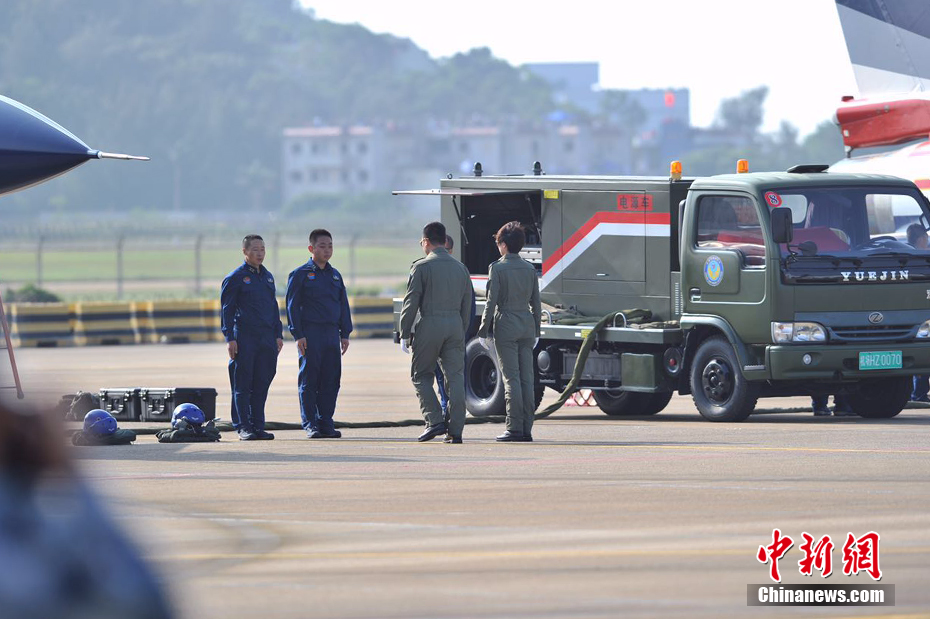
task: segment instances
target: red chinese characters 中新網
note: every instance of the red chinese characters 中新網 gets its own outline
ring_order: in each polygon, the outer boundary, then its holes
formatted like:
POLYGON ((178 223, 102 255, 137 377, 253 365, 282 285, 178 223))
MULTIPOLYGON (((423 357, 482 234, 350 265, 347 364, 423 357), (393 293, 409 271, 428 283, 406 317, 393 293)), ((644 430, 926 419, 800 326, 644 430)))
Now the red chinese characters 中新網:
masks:
MULTIPOLYGON (((842 573, 847 576, 853 576, 865 571, 872 579, 877 581, 883 578, 879 562, 879 547, 880 537, 878 533, 871 531, 858 538, 850 531, 843 546, 843 566, 842 573)), ((835 546, 830 535, 825 535, 815 542, 815 537, 803 531, 803 543, 798 547, 804 556, 798 561, 800 574, 808 576, 813 575, 814 570, 818 570, 823 578, 829 577, 833 572, 832 554, 835 546)), ((770 578, 775 582, 782 582, 778 563, 794 544, 794 539, 775 528, 772 534, 772 543, 766 546, 759 546, 756 557, 759 562, 770 565, 770 578)))

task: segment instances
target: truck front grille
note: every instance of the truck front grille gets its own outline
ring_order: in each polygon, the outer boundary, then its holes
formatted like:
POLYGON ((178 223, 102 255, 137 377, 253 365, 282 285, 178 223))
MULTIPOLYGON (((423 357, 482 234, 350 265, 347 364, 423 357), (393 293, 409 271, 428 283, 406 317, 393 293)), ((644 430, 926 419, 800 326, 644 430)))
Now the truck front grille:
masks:
POLYGON ((906 339, 910 339, 914 327, 910 325, 870 325, 868 326, 832 327, 831 330, 835 338, 839 340, 860 341, 893 341, 906 339))

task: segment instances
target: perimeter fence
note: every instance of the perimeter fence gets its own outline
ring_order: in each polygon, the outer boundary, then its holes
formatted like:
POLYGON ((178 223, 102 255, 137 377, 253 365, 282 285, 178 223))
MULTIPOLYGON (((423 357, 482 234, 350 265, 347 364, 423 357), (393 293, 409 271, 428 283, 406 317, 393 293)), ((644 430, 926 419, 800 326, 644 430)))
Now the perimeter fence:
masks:
MULTIPOLYGON (((178 228, 125 230, 102 227, 91 230, 57 231, 18 235, 8 230, 0 236, 0 284, 6 292, 31 284, 54 293, 68 301, 185 298, 212 298, 217 296, 222 278, 242 262, 241 233, 178 228)), ((334 231, 334 255, 331 262, 343 274, 351 293, 372 296, 397 294, 405 282, 410 263, 421 255, 415 234, 380 237, 355 233, 340 234, 334 231)), ((265 264, 275 276, 280 294, 284 294, 288 273, 309 259, 307 236, 302 228, 264 233, 267 252, 265 264)))

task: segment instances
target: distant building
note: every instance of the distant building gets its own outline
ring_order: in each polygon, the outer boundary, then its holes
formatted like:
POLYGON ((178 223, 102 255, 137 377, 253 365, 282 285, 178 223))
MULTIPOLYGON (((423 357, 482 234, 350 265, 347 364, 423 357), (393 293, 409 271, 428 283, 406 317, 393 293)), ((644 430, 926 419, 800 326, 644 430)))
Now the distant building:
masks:
POLYGON ((491 173, 503 173, 503 163, 504 147, 507 137, 500 127, 492 126, 462 127, 452 129, 447 138, 450 144, 450 158, 445 161, 447 170, 463 174, 472 173, 474 162, 480 162, 484 171, 491 173))
MULTIPOLYGON (((733 138, 710 131, 693 131, 690 120, 690 92, 684 88, 621 90, 599 89, 599 63, 530 63, 524 67, 551 84, 557 104, 584 110, 588 117, 576 118, 561 109, 554 109, 547 119, 529 122, 474 126, 455 126, 441 120, 429 120, 420 125, 287 128, 283 133, 283 198, 287 202, 302 194, 355 194, 390 190, 431 179, 433 187, 441 176, 471 174, 475 162, 481 162, 484 174, 531 174, 534 161, 540 161, 545 172, 552 174, 662 174, 671 159, 678 159, 691 149, 733 138), (606 110, 603 102, 610 95, 612 110, 606 110)), ((422 59, 410 58, 414 65, 422 59)))
POLYGON ((535 161, 540 161, 545 172, 552 174, 624 174, 632 169, 631 135, 620 128, 607 125, 586 123, 566 124, 545 123, 491 126, 471 126, 457 127, 434 123, 418 127, 372 126, 286 128, 282 137, 282 194, 286 203, 303 194, 357 194, 407 188, 414 178, 419 182, 431 178, 434 187, 445 174, 472 175, 475 162, 480 162, 485 174, 530 174, 535 161))
POLYGON ((576 62, 574 63, 527 63, 524 67, 550 84, 556 103, 562 105, 569 103, 594 115, 599 111, 600 99, 597 90, 599 82, 599 62, 576 62))
POLYGON ((667 89, 650 89, 628 90, 623 91, 630 102, 640 106, 645 113, 645 120, 636 133, 643 136, 658 135, 664 125, 672 123, 690 127, 690 94, 688 88, 669 88, 667 89))
POLYGON ((385 130, 368 126, 287 128, 283 133, 283 198, 288 201, 301 194, 357 194, 381 189, 390 181, 390 172, 384 165, 384 159, 399 151, 400 139, 389 145, 385 130))

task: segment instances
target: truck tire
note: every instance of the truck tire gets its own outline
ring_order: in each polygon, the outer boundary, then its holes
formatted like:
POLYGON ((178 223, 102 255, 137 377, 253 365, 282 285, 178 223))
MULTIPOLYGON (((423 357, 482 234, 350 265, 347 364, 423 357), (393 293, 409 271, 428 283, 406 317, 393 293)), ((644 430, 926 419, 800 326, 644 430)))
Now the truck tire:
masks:
POLYGON ((642 413, 648 415, 653 415, 658 413, 665 409, 669 403, 674 393, 670 391, 668 392, 662 392, 650 394, 650 400, 645 409, 649 412, 642 413))
POLYGON ((899 414, 907 404, 911 392, 912 382, 910 377, 894 377, 896 378, 873 379, 862 382, 854 397, 850 398, 850 405, 853 411, 861 417, 874 419, 885 418, 891 418, 899 414))
POLYGON ((690 383, 694 404, 702 416, 709 421, 722 422, 744 421, 752 413, 758 398, 758 387, 745 379, 741 372, 736 354, 728 340, 722 336, 715 336, 706 340, 699 345, 691 366, 690 383))
POLYGON ((617 390, 597 390, 592 392, 595 401, 602 412, 610 416, 639 416, 652 415, 661 411, 667 404, 671 397, 671 392, 665 393, 645 393, 617 390))
POLYGON ((466 410, 474 417, 505 415, 505 390, 498 360, 495 352, 484 348, 475 337, 466 345, 465 378, 465 390, 466 410))

